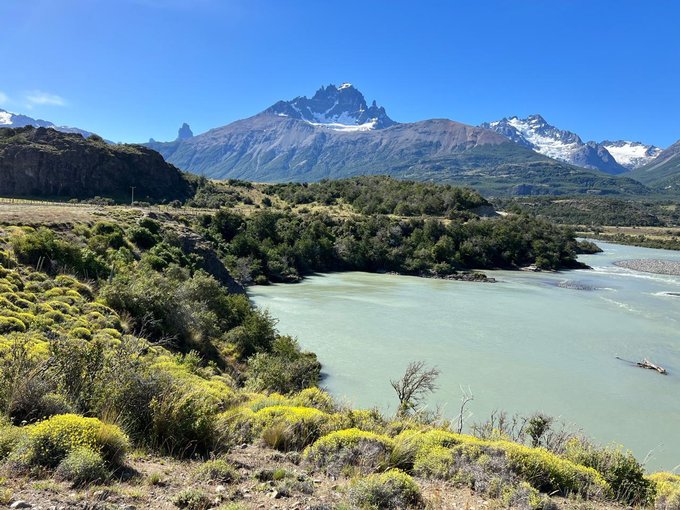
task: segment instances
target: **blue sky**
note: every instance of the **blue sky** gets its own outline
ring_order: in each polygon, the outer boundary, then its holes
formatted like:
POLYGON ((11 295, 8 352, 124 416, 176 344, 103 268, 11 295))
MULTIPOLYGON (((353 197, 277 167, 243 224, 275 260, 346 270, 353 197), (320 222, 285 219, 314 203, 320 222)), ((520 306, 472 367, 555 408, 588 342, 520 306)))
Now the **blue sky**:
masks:
POLYGON ((551 123, 578 133, 586 140, 629 139, 666 146, 680 138, 678 87, 680 80, 680 1, 585 0, 465 1, 339 0, 1 0, 0 5, 0 108, 90 130, 114 141, 170 140, 184 120, 198 133, 256 113, 280 99, 312 94, 321 84, 352 82, 370 101, 375 98, 395 120, 405 122, 441 116, 472 124, 507 116, 540 113, 551 123))

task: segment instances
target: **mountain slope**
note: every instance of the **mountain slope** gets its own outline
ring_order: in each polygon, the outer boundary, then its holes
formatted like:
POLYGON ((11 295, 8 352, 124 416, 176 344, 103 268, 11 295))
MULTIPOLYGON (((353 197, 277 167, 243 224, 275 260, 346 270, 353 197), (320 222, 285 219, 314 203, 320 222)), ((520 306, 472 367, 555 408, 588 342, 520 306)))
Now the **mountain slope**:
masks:
POLYGON ((28 126, 48 128, 52 128, 58 131, 69 133, 77 133, 86 138, 92 135, 94 133, 77 128, 65 126, 58 126, 49 121, 34 118, 21 114, 17 114, 0 109, 0 128, 16 128, 28 126))
POLYGON ((552 158, 586 168, 595 169, 614 175, 624 173, 627 169, 615 160, 605 147, 594 142, 584 143, 579 136, 572 132, 559 129, 547 123, 542 116, 535 114, 523 119, 516 117, 505 118, 498 121, 483 123, 481 127, 493 130, 506 136, 516 143, 552 158))
POLYGON ((605 148, 620 165, 630 170, 641 167, 649 163, 659 155, 664 150, 655 146, 643 144, 639 142, 621 141, 604 141, 599 144, 605 148))
POLYGON ((288 102, 279 102, 258 115, 186 139, 165 143, 151 142, 146 145, 158 151, 170 162, 185 170, 214 178, 237 178, 263 182, 306 181, 370 174, 387 174, 404 178, 473 185, 479 190, 496 193, 646 193, 646 188, 631 180, 619 180, 553 160, 510 141, 501 133, 444 119, 434 119, 411 123, 395 123, 380 109, 366 108, 378 116, 369 124, 361 112, 365 104, 362 95, 350 85, 323 87, 312 99, 298 98, 288 102))
POLYGON ((177 168, 165 162, 159 154, 145 147, 134 145, 109 145, 97 137, 85 139, 79 134, 63 133, 50 128, 0 128, 0 197, 39 197, 90 198, 96 196, 129 199, 131 187, 135 187, 135 197, 139 200, 187 199, 192 194, 192 186, 177 168))
POLYGON ((675 143, 663 151, 652 161, 646 165, 629 172, 627 175, 651 187, 662 190, 671 191, 680 191, 680 140, 675 143))

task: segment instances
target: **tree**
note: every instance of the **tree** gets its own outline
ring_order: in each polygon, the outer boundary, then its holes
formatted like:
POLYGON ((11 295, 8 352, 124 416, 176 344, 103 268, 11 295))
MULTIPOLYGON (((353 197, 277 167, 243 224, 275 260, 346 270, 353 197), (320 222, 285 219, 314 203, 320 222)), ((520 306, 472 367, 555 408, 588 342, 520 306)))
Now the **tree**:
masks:
POLYGON ((439 388, 436 382, 440 372, 436 367, 428 368, 423 361, 409 363, 403 376, 398 380, 391 380, 390 383, 397 394, 399 401, 398 415, 403 416, 414 410, 420 404, 427 394, 434 392, 439 388))

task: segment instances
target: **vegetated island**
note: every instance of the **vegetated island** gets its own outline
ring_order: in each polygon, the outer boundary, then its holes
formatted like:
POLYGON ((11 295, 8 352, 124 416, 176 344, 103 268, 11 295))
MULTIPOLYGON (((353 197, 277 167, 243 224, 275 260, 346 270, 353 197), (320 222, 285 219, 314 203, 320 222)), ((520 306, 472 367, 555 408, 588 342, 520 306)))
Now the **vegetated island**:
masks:
MULTIPOLYGON (((537 414, 518 423, 497 416, 462 433, 462 427, 420 409, 406 375, 398 382, 400 410, 396 417, 344 406, 318 388, 321 367, 314 354, 302 351, 295 340, 275 330, 275 319, 251 306, 241 284, 294 280, 312 270, 402 268, 444 264, 451 268, 485 266, 539 264, 549 268, 567 267, 575 261, 576 242, 567 230, 527 216, 482 219, 467 207, 446 206, 439 218, 356 211, 351 198, 336 197, 331 204, 292 204, 280 196, 287 191, 244 183, 213 183, 201 182, 191 208, 175 204, 161 208, 19 201, 0 207, 0 470, 0 499, 16 508, 34 507, 239 509, 246 508, 454 508, 495 504, 521 509, 582 508, 583 502, 598 508, 626 505, 653 505, 662 510, 680 499, 680 477, 670 474, 645 475, 642 465, 625 449, 598 447, 582 437, 554 429, 550 419, 537 414), (210 200, 227 207, 210 211, 210 200)), ((368 180, 369 188, 405 189, 408 198, 423 184, 368 180)), ((448 187, 434 187, 423 192, 441 197, 462 192, 448 187)), ((362 180, 337 184, 362 190, 362 180)), ((374 201, 389 203, 392 191, 374 201)))

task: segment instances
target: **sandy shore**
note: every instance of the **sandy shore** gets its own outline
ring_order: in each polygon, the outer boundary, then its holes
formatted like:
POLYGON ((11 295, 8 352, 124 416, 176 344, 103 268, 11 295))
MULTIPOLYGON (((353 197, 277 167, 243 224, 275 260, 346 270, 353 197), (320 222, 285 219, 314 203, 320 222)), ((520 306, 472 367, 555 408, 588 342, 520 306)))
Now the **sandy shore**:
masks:
POLYGON ((680 275, 680 261, 657 259, 634 259, 634 260, 615 261, 614 265, 638 271, 658 274, 673 275, 680 275))

